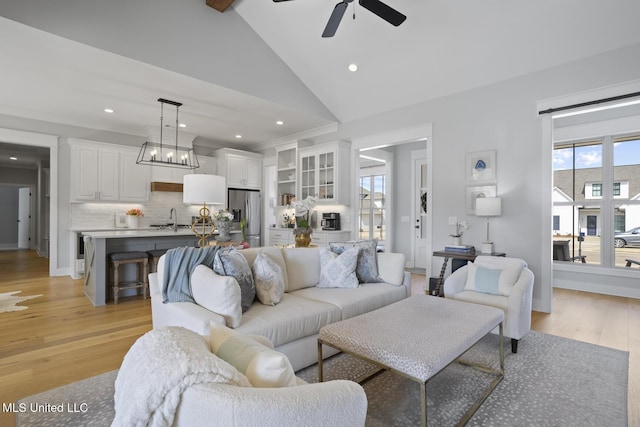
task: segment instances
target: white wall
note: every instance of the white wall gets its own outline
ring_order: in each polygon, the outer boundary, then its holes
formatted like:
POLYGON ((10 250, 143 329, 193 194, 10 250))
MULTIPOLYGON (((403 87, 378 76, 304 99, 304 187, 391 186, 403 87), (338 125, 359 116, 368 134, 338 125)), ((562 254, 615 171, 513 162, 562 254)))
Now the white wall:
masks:
MULTIPOLYGON (((541 283, 542 263, 551 263, 550 259, 542 259, 541 237, 552 225, 543 221, 544 216, 550 217, 550 200, 543 200, 540 186, 543 176, 543 153, 541 143, 541 123, 536 110, 536 101, 634 80, 640 78, 640 43, 619 50, 499 83, 387 113, 343 124, 338 134, 340 138, 354 137, 387 132, 391 129, 407 128, 422 123, 433 123, 433 248, 440 248, 446 243, 451 230, 447 225, 447 216, 456 216, 469 221, 471 228, 465 232, 465 243, 478 245, 484 240, 485 228, 481 219, 465 216, 465 152, 493 149, 497 149, 497 194, 503 198, 503 215, 492 220, 492 237, 496 250, 506 252, 508 256, 520 257, 526 260, 536 276, 534 292, 534 307, 545 311, 542 286, 549 287, 550 283, 541 283)), ((437 271, 440 259, 435 258, 431 269, 437 271)))

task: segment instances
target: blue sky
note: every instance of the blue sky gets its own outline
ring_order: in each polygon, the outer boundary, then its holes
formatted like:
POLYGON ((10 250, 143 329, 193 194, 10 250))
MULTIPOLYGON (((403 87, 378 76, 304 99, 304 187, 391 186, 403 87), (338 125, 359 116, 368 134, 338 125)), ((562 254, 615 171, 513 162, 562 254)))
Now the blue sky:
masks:
MULTIPOLYGON (((614 144, 614 163, 616 166, 640 164, 640 140, 634 140, 632 141, 627 141, 614 144)), ((591 168, 602 167, 602 145, 595 145, 575 147, 576 169, 591 168)), ((567 170, 573 167, 573 148, 553 150, 553 162, 554 170, 567 170)))

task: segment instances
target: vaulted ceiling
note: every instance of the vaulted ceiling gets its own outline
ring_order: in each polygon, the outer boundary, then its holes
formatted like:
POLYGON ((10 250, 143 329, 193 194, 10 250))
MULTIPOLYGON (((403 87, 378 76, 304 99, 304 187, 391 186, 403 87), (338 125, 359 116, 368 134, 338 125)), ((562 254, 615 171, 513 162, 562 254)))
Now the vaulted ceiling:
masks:
POLYGON ((353 1, 333 38, 320 37, 337 0, 298 0, 278 3, 266 0, 236 0, 223 14, 205 5, 205 0, 82 0, 23 0, 0 3, 0 64, 0 113, 3 124, 15 118, 145 137, 158 133, 160 112, 157 97, 181 101, 180 120, 188 125, 182 132, 215 145, 256 147, 262 144, 335 132, 340 124, 537 71, 640 42, 640 3, 636 0, 543 0, 535 2, 510 1, 388 0, 388 4, 408 16, 406 22, 395 28, 353 1), (352 62, 360 68, 355 74, 346 69, 352 62), (103 112, 106 107, 116 110, 112 115, 103 112))

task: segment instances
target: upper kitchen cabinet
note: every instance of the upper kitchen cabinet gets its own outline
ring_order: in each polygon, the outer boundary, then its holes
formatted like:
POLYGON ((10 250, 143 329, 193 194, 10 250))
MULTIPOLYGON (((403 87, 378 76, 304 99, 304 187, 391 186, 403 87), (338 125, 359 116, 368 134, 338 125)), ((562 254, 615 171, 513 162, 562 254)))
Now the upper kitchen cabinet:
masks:
POLYGON ((278 206, 288 206, 295 198, 297 193, 298 163, 298 150, 302 147, 308 146, 309 144, 301 141, 287 144, 276 148, 277 187, 277 202, 278 206))
POLYGON ((81 202, 92 201, 119 202, 119 201, 144 203, 149 201, 150 182, 151 174, 150 167, 136 164, 138 150, 134 148, 110 144, 81 140, 69 140, 71 151, 70 173, 71 181, 71 201, 81 202))
POLYGON ((119 152, 110 145, 87 141, 75 140, 70 140, 71 154, 70 170, 71 182, 71 201, 119 201, 119 152))
POLYGON ((120 155, 119 200, 125 202, 148 202, 150 198, 151 167, 146 165, 140 165, 136 163, 139 153, 139 149, 121 148, 120 155))
POLYGON ((226 177, 226 181, 227 187, 236 188, 242 188, 261 189, 262 163, 262 154, 224 148, 216 151, 217 165, 217 174, 226 177))
POLYGON ((350 185, 348 184, 350 163, 349 159, 350 153, 349 143, 342 141, 307 147, 299 150, 299 164, 298 168, 299 194, 301 199, 311 196, 317 197, 319 203, 348 204, 350 185))

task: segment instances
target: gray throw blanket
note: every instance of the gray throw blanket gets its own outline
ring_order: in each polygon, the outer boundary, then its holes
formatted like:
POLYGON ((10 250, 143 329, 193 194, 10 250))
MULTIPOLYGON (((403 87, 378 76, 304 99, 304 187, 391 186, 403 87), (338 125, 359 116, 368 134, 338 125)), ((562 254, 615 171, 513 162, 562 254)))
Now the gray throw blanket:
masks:
POLYGON ((166 252, 162 288, 163 303, 172 302, 190 302, 195 303, 192 294, 190 281, 193 270, 199 265, 203 265, 212 268, 216 252, 222 248, 219 246, 208 246, 203 248, 187 247, 183 247, 171 249, 166 252))

